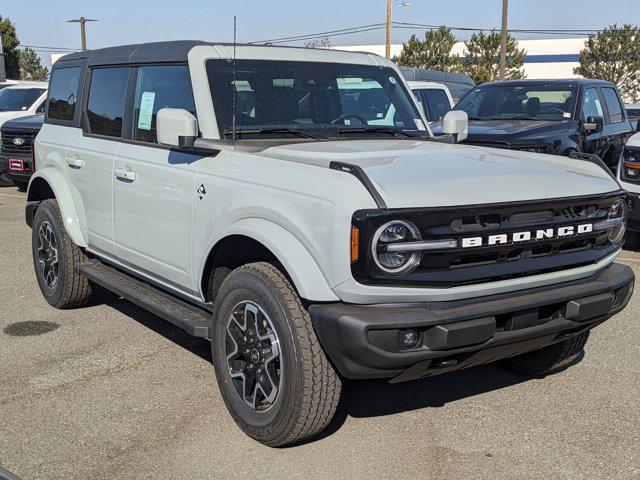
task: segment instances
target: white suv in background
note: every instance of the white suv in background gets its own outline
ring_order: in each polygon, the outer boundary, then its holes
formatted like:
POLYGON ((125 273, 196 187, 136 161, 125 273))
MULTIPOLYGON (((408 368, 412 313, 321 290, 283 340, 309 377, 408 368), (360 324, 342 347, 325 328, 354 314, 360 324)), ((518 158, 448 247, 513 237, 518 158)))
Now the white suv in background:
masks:
POLYGON ((455 103, 451 94, 446 85, 434 82, 420 81, 408 81, 408 84, 414 95, 418 104, 429 124, 436 122, 441 121, 446 114, 452 109, 455 103))
POLYGON ((33 115, 40 113, 44 113, 45 102, 47 94, 48 83, 44 82, 22 82, 17 84, 6 87, 0 90, 0 126, 6 121, 14 118, 33 115))

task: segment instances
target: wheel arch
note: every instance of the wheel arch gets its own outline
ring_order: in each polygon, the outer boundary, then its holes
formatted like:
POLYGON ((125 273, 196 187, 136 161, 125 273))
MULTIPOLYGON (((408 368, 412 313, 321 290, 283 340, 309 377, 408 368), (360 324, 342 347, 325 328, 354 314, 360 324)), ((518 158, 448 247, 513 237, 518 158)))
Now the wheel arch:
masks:
POLYGON ((31 178, 27 192, 26 219, 27 225, 31 226, 38 205, 43 201, 47 199, 56 199, 61 213, 65 228, 71 239, 75 244, 81 247, 86 247, 87 245, 80 226, 80 223, 70 190, 65 181, 64 177, 56 170, 52 168, 45 168, 36 172, 31 178))
POLYGON ((277 263, 292 283, 302 298, 313 301, 335 301, 339 300, 332 291, 322 272, 308 251, 295 236, 281 226, 271 221, 259 218, 251 218, 238 221, 212 242, 207 255, 199 269, 200 287, 203 298, 212 302, 211 292, 217 290, 228 273, 233 269, 245 264, 260 261, 271 261, 277 263))

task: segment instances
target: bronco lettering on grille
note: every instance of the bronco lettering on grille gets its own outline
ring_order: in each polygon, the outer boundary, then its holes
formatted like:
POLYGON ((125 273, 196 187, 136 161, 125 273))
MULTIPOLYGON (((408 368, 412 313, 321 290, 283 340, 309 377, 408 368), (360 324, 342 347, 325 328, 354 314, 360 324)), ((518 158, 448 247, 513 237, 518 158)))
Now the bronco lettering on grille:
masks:
POLYGON ((492 235, 485 237, 467 237, 462 239, 461 244, 462 248, 469 248, 494 245, 527 242, 549 239, 564 237, 568 237, 593 232, 593 223, 553 228, 546 228, 542 229, 521 231, 509 233, 492 235))

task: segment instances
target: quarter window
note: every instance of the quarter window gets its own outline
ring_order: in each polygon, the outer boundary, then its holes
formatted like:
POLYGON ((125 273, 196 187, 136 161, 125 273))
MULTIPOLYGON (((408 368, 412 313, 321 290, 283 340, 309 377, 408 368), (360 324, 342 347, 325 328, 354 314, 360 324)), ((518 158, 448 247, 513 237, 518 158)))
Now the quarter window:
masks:
POLYGON ((589 117, 598 117, 603 118, 604 116, 602 105, 596 89, 594 88, 589 88, 585 90, 583 102, 582 113, 583 119, 585 120, 589 117))
POLYGON ((158 111, 163 108, 177 108, 186 110, 195 115, 195 108, 188 68, 187 66, 148 66, 139 68, 138 73, 134 106, 133 127, 133 139, 138 141, 155 143, 157 139, 156 121, 158 111))
POLYGON ((119 67, 115 68, 107 68, 93 69, 87 107, 87 116, 89 124, 89 133, 114 137, 121 137, 126 91, 129 72, 129 67, 119 67))
POLYGON ((75 117, 75 107, 77 99, 79 80, 81 72, 81 67, 54 68, 51 79, 48 101, 48 118, 51 119, 65 121, 73 121, 75 117))
POLYGON ((609 87, 604 87, 606 88, 601 88, 602 94, 609 113, 610 123, 617 123, 622 122, 624 118, 622 108, 622 106, 614 89, 609 87))

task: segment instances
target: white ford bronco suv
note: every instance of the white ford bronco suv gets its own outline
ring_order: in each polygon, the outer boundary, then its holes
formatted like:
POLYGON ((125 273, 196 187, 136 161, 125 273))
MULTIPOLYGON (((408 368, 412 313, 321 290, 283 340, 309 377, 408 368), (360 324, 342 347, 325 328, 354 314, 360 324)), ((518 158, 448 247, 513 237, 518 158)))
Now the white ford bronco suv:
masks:
POLYGON ((266 445, 279 446, 299 442, 325 429, 335 413, 343 379, 387 378, 400 383, 498 360, 507 368, 532 375, 545 375, 571 363, 582 351, 590 330, 624 308, 633 292, 634 275, 628 267, 614 263, 624 237, 627 207, 625 193, 596 158, 579 161, 568 158, 453 144, 466 135, 464 112, 449 113, 444 120, 445 135, 434 139, 400 72, 391 62, 374 55, 310 49, 181 41, 116 47, 67 55, 52 67, 45 123, 35 142, 35 172, 28 188, 26 223, 32 227, 33 257, 38 282, 45 299, 56 308, 78 307, 88 301, 94 284, 103 286, 194 335, 210 339, 217 380, 229 412, 244 432, 266 445))

